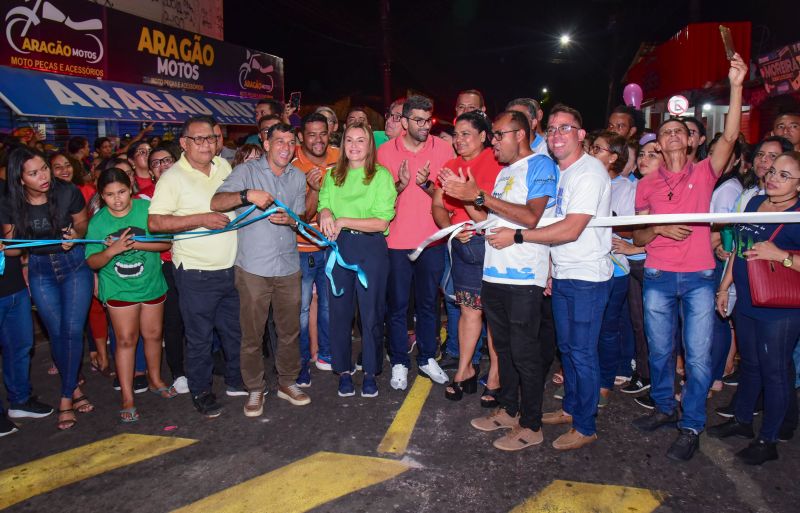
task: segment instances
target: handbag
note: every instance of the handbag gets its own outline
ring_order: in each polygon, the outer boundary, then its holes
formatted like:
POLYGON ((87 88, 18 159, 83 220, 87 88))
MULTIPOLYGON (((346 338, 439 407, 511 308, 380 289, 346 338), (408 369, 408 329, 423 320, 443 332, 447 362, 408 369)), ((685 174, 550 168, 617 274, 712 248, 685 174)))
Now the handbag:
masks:
MULTIPOLYGON (((764 260, 748 260, 747 265, 750 291, 753 306, 775 308, 800 308, 800 272, 783 266, 780 262, 764 260)), ((773 240, 784 226, 782 223, 773 233, 769 241, 773 240)), ((800 258, 800 251, 787 250, 796 258, 800 258)))

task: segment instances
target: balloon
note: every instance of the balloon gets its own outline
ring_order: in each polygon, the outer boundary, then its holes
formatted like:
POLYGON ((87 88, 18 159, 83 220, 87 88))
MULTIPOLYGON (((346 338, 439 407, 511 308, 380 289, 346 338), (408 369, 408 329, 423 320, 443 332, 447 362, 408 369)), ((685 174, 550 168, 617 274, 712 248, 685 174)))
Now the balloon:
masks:
POLYGON ((623 91, 623 98, 626 105, 635 107, 638 110, 640 110, 641 104, 643 97, 643 92, 641 87, 638 84, 632 83, 627 85, 626 85, 623 91))

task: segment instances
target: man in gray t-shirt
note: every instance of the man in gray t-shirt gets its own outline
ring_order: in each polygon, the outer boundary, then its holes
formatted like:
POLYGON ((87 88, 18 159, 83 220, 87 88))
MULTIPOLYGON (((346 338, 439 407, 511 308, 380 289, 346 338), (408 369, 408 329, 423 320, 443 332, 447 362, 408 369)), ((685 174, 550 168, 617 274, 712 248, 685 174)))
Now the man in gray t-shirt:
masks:
MULTIPOLYGON (((296 224, 287 214, 281 212, 240 229, 235 264, 235 282, 240 295, 240 320, 242 328, 241 357, 242 378, 250 396, 243 410, 246 416, 260 416, 263 412, 263 397, 265 388, 264 369, 261 346, 270 304, 273 308, 278 339, 276 354, 276 365, 278 372, 278 397, 298 406, 310 404, 310 398, 296 385, 296 378, 300 370, 299 325, 301 294, 301 277, 295 232, 296 224)), ((211 210, 226 211, 235 209, 238 216, 252 203, 262 210, 272 207, 275 199, 279 200, 299 215, 303 215, 305 207, 306 178, 304 173, 289 163, 294 155, 295 137, 291 126, 280 123, 270 128, 263 144, 266 153, 262 158, 239 165, 221 185, 211 201, 211 210)))

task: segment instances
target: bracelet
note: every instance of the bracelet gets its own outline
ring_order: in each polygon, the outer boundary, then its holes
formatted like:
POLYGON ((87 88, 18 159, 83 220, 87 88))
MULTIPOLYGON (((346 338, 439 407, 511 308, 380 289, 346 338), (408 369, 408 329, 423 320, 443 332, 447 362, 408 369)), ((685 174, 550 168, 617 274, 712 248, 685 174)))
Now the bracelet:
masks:
POLYGON ((716 296, 718 296, 722 294, 728 294, 728 290, 721 290, 716 292, 716 296))

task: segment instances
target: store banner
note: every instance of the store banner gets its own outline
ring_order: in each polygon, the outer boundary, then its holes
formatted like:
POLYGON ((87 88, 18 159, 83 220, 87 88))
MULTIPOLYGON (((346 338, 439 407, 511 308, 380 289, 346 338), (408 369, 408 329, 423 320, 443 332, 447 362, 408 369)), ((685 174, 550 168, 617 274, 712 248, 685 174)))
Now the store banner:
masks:
POLYGON ((153 121, 180 123, 192 116, 201 115, 213 116, 221 124, 250 125, 254 123, 256 100, 236 97, 160 89, 148 86, 45 73, 2 66, 0 70, 0 96, 17 115, 75 118, 101 119, 148 122, 153 121))
POLYGON ((254 98, 284 98, 283 60, 278 57, 131 15, 82 0, 0 0, 0 14, 5 21, 5 37, 0 38, 0 65, 62 74, 179 89, 254 98))
POLYGON ((780 95, 800 91, 800 41, 792 44, 784 46, 758 58, 758 66, 759 72, 763 79, 766 92, 771 95, 780 95))

